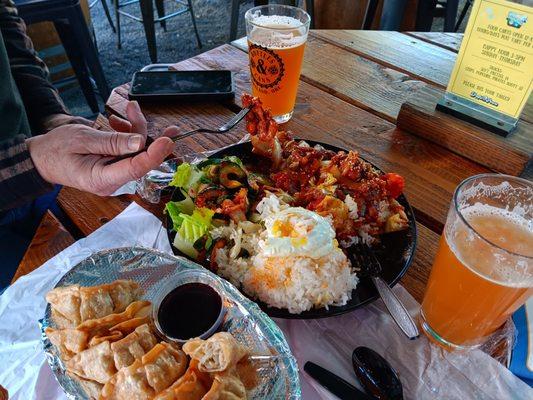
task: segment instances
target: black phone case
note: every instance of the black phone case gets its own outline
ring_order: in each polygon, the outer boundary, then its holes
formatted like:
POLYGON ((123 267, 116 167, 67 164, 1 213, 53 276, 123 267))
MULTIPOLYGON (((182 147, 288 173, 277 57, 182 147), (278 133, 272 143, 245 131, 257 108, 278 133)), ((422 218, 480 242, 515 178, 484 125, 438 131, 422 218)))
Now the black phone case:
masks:
MULTIPOLYGON (((181 102, 201 102, 206 101, 229 100, 233 99, 235 96, 235 91, 234 76, 233 72, 229 71, 231 78, 231 91, 224 93, 186 93, 164 94, 136 94, 131 92, 131 88, 135 79, 137 71, 133 76, 128 93, 128 98, 131 100, 135 100, 141 102, 166 102, 170 101, 181 102)), ((169 73, 175 72, 177 71, 169 71, 169 73)), ((142 72, 146 74, 150 72, 142 72)))

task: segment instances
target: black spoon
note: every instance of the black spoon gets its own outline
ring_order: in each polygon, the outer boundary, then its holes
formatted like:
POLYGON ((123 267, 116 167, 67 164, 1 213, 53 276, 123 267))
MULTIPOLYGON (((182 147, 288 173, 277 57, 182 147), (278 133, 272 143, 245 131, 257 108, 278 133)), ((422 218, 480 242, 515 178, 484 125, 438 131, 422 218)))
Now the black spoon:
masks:
POLYGON ((361 346, 356 348, 352 354, 352 361, 354 372, 367 393, 380 400, 403 400, 403 390, 402 385, 397 373, 387 361, 375 351, 369 348, 361 346))

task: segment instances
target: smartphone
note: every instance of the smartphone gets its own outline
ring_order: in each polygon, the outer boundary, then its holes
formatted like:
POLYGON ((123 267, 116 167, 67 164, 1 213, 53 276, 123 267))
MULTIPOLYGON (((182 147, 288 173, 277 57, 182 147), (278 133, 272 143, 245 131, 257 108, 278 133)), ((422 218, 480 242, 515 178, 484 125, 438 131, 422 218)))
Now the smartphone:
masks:
POLYGON ((141 71, 134 73, 129 92, 129 99, 134 100, 144 101, 171 100, 204 101, 227 99, 233 98, 235 92, 232 72, 227 70, 203 70, 199 71, 141 71))

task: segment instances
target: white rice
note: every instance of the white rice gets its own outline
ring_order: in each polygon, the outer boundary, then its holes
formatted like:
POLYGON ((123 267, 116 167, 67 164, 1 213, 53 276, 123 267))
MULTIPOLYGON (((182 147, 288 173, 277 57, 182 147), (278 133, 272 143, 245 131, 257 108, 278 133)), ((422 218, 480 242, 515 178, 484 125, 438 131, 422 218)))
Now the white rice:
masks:
POLYGON ((259 255, 254 258, 252 267, 246 272, 243 282, 243 287, 246 293, 259 299, 273 307, 284 308, 291 313, 300 313, 315 307, 319 308, 334 305, 340 306, 346 304, 351 298, 351 292, 356 287, 358 280, 355 274, 351 272, 350 264, 342 251, 338 249, 328 255, 318 259, 307 257, 266 257, 259 255))
MULTIPOLYGON (((221 249, 217 252, 216 260, 218 267, 217 273, 238 287, 242 287, 246 293, 274 307, 283 308, 292 313, 298 313, 315 308, 345 305, 351 298, 351 291, 357 287, 358 278, 352 270, 349 262, 342 250, 336 247, 330 252, 319 258, 308 256, 266 256, 261 253, 261 245, 265 231, 257 232, 263 225, 246 222, 213 229, 211 233, 214 238, 225 238, 234 242, 234 247, 221 249), (242 249, 248 251, 249 257, 238 257, 242 249)), ((289 206, 273 195, 269 195, 258 204, 257 209, 261 214, 261 220, 276 214, 289 206)))

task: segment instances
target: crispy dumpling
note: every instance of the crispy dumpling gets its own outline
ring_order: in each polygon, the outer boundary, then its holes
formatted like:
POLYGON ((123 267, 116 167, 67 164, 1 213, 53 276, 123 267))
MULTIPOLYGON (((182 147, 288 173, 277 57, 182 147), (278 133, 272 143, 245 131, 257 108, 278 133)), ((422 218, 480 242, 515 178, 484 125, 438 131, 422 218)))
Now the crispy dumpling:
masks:
POLYGON ((92 337, 89 342, 89 347, 92 347, 97 345, 102 342, 107 341, 111 343, 115 342, 123 338, 125 336, 119 331, 108 331, 110 332, 103 333, 99 335, 95 336, 92 337))
POLYGON ((128 367, 123 368, 107 382, 102 391, 100 399, 104 400, 135 400, 151 399, 157 394, 167 388, 180 377, 183 375, 187 366, 187 357, 182 351, 165 342, 161 342, 155 346, 139 360, 136 360, 133 364, 128 367))
POLYGON ((124 280, 118 280, 109 284, 102 285, 91 287, 81 287, 78 285, 56 288, 52 290, 46 295, 46 299, 51 305, 52 311, 52 315, 56 324, 60 327, 64 328, 69 327, 74 327, 87 320, 100 318, 113 313, 119 313, 125 310, 130 303, 140 298, 142 291, 136 282, 124 280))
POLYGON ((155 397, 154 400, 201 400, 211 387, 213 380, 209 374, 198 370, 198 361, 192 359, 188 368, 184 375, 168 388, 155 397))
POLYGON ((247 398, 246 390, 235 369, 234 368, 223 372, 215 374, 213 383, 210 389, 202 399, 203 400, 246 400, 247 398))
POLYGON ((101 390, 103 387, 103 385, 97 382, 85 379, 75 375, 67 372, 67 374, 78 381, 88 397, 92 400, 96 400, 99 398, 101 390))
MULTIPOLYGON (((143 316, 136 317, 119 323, 110 328, 110 331, 119 331, 125 336, 134 331, 138 327, 148 323, 151 321, 151 317, 148 315, 144 315, 142 311, 137 314, 143 316)), ((149 311, 149 308, 143 311, 149 311)))
POLYGON ((235 366, 243 357, 247 355, 247 350, 237 342, 235 338, 228 332, 220 332, 215 334, 207 340, 203 340, 198 338, 190 340, 183 345, 183 351, 193 359, 196 359, 199 363, 199 370, 203 372, 222 372, 235 366))
POLYGON ((52 316, 57 325, 62 328, 77 326, 81 322, 80 307, 79 284, 70 286, 56 288, 47 293, 46 298, 47 302, 51 304, 52 312, 52 316))
POLYGON ((109 342, 105 341, 95 346, 81 352, 66 362, 66 367, 68 371, 84 379, 93 381, 104 384, 117 372, 114 362, 113 356, 109 342))
POLYGON ((148 316, 151 311, 151 303, 148 301, 137 301, 130 304, 123 312, 116 314, 112 314, 96 319, 86 321, 80 324, 76 329, 89 332, 90 338, 106 335, 114 327, 121 323, 136 318, 143 318, 148 316))
POLYGON ((80 314, 82 321, 98 318, 114 313, 119 313, 125 310, 128 305, 139 298, 142 293, 142 291, 136 282, 125 280, 118 280, 109 284, 91 287, 80 287, 80 314))
POLYGON ((137 359, 139 359, 157 344, 157 340, 150 328, 148 324, 144 324, 122 339, 114 343, 111 343, 111 349, 113 353, 116 368, 119 370, 132 364, 137 359))
POLYGON ((64 361, 67 361, 88 347, 88 342, 89 334, 86 332, 73 329, 55 329, 47 327, 45 332, 51 343, 58 348, 64 361))

